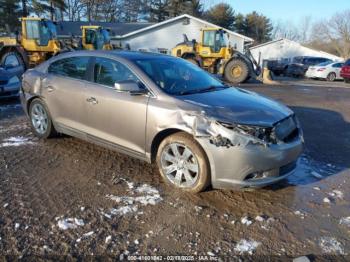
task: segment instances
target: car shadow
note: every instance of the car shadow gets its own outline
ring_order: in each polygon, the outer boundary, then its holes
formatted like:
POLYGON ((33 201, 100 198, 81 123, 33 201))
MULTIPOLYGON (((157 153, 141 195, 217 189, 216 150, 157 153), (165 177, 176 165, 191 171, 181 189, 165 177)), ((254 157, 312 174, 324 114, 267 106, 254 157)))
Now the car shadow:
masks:
POLYGON ((286 187, 310 184, 331 176, 336 175, 350 167, 350 123, 346 121, 340 113, 330 110, 325 109, 308 107, 289 106, 296 114, 301 124, 303 130, 305 143, 304 153, 300 158, 298 167, 295 173, 286 179, 274 185, 267 187, 274 190, 286 187))

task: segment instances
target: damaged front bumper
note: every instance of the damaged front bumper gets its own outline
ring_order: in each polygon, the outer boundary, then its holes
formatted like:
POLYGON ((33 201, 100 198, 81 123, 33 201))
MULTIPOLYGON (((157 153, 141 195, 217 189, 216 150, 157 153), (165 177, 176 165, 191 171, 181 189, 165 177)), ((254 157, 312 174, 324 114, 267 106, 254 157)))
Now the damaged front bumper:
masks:
POLYGON ((275 123, 269 130, 266 128, 255 128, 232 124, 227 124, 221 123, 202 114, 179 114, 177 122, 186 127, 186 131, 191 132, 195 138, 206 152, 209 161, 211 172, 211 180, 213 188, 230 188, 263 187, 283 179, 294 172, 297 166, 297 160, 303 150, 303 134, 299 122, 295 116, 291 115, 275 123))
POLYGON ((216 146, 205 138, 196 138, 206 152, 210 163, 212 184, 213 188, 234 188, 263 187, 281 180, 294 173, 297 166, 297 161, 303 149, 303 143, 301 137, 290 143, 271 145, 267 147, 259 145, 250 144, 244 147, 220 147, 216 146))

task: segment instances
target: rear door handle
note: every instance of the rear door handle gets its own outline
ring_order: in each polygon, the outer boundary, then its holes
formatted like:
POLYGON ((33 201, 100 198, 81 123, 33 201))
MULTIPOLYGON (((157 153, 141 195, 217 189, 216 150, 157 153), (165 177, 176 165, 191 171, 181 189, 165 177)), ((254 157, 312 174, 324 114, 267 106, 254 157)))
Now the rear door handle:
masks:
POLYGON ((92 97, 89 98, 88 97, 86 101, 93 104, 97 104, 98 102, 96 98, 92 97))

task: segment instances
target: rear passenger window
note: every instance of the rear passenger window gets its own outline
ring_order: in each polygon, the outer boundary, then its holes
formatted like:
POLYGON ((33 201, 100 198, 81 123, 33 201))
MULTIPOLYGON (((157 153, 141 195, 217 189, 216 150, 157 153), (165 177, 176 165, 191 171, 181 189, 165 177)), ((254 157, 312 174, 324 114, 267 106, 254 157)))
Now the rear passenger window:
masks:
POLYGON ((51 64, 48 69, 48 73, 69 77, 77 79, 85 79, 85 75, 87 70, 88 65, 89 57, 71 57, 69 58, 65 58, 57 61, 51 64))
POLYGON ((133 80, 139 83, 139 79, 131 72, 132 71, 122 64, 116 61, 110 59, 102 58, 96 58, 94 69, 94 82, 104 85, 112 87, 114 87, 115 83, 116 83, 129 80, 133 80))

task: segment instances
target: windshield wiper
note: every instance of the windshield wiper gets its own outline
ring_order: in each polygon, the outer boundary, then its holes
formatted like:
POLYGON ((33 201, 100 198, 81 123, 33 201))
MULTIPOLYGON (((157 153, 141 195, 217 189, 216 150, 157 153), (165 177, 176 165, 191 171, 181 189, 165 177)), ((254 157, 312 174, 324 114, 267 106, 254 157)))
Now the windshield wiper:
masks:
POLYGON ((179 95, 186 95, 190 94, 203 93, 217 90, 218 89, 225 89, 229 87, 224 85, 223 85, 221 86, 210 86, 206 88, 200 89, 196 89, 192 90, 184 91, 179 92, 179 95))

